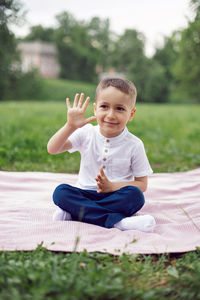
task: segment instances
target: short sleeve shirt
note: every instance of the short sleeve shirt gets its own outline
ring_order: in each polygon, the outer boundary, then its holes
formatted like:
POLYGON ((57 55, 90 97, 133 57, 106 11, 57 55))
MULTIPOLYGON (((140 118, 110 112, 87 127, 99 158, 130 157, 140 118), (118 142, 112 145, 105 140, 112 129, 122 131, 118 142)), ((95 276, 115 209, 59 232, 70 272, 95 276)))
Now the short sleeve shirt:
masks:
POLYGON ((75 186, 82 188, 82 189, 97 190, 97 184, 94 178, 99 174, 99 170, 103 166, 105 174, 110 181, 117 182, 133 181, 133 177, 141 177, 149 175, 153 173, 146 154, 143 143, 139 138, 129 132, 126 127, 120 135, 112 138, 105 138, 100 132, 99 125, 95 126, 88 124, 77 130, 68 138, 72 144, 72 148, 68 151, 71 152, 79 151, 81 155, 81 159, 80 168, 77 185, 75 186))

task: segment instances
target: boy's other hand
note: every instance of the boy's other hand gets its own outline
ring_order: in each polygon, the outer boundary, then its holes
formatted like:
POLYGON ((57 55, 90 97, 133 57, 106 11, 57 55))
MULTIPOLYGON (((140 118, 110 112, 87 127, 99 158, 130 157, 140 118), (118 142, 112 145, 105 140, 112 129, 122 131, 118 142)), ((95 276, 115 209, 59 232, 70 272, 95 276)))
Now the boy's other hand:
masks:
POLYGON ((112 192, 114 189, 114 183, 113 183, 110 181, 108 179, 105 174, 103 170, 103 167, 100 168, 100 172, 95 178, 95 179, 97 183, 97 193, 105 193, 112 192))
POLYGON ((87 97, 84 103, 84 95, 85 94, 81 93, 80 98, 78 92, 75 96, 73 106, 71 107, 70 103, 69 98, 66 99, 67 111, 68 109, 67 118, 67 125, 75 129, 79 128, 97 119, 95 118, 97 117, 93 116, 88 118, 85 118, 84 114, 91 98, 87 97))

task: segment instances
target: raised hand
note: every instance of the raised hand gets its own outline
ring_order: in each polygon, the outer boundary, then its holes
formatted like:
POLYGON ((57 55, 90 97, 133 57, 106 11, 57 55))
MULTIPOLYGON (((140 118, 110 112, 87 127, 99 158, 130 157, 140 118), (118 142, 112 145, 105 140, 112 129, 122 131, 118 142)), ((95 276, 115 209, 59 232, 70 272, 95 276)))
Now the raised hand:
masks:
POLYGON ((69 98, 66 99, 67 111, 68 109, 67 118, 67 125, 75 129, 79 128, 97 119, 95 118, 97 117, 93 116, 88 118, 85 118, 84 114, 91 98, 87 97, 84 103, 84 95, 82 92, 79 98, 79 94, 76 94, 74 100, 73 106, 71 107, 70 103, 69 98))

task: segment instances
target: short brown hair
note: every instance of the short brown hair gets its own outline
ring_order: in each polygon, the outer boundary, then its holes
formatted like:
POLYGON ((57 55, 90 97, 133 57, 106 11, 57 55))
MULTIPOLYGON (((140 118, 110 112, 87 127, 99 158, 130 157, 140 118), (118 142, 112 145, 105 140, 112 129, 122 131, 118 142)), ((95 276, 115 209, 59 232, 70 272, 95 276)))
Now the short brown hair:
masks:
POLYGON ((135 85, 130 81, 126 79, 118 78, 103 78, 99 83, 96 89, 96 94, 95 99, 97 102, 97 97, 100 91, 111 86, 114 87, 124 93, 128 95, 132 98, 134 106, 135 104, 137 95, 137 91, 135 85))

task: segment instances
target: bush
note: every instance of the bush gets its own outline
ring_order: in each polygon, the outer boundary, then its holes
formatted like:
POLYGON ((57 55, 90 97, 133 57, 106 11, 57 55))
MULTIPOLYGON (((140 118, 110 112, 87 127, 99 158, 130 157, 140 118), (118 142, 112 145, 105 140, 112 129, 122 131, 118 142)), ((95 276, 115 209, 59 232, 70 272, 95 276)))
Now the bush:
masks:
POLYGON ((4 95, 4 99, 13 99, 18 100, 33 99, 37 99, 42 97, 43 91, 43 85, 42 80, 37 71, 33 70, 28 72, 24 73, 20 71, 17 71, 11 74, 8 87, 4 95))
POLYGON ((94 99, 95 95, 96 85, 94 84, 77 81, 68 80, 60 79, 43 79, 43 91, 42 98, 39 99, 46 100, 61 101, 65 101, 66 97, 69 97, 71 101, 72 100, 73 100, 76 93, 81 93, 81 92, 85 93, 85 96, 90 96, 91 98, 91 103, 94 99))
POLYGON ((95 84, 87 83, 76 81, 67 80, 59 79, 47 79, 41 78, 37 71, 36 70, 25 73, 14 73, 10 79, 9 84, 3 98, 5 100, 31 100, 54 101, 65 101, 66 97, 69 97, 72 101, 76 93, 84 92, 86 96, 90 96, 92 101, 94 101, 96 86, 95 84))

